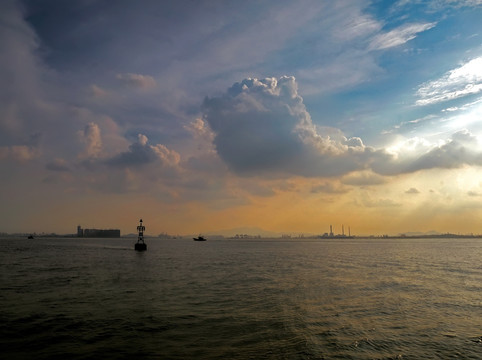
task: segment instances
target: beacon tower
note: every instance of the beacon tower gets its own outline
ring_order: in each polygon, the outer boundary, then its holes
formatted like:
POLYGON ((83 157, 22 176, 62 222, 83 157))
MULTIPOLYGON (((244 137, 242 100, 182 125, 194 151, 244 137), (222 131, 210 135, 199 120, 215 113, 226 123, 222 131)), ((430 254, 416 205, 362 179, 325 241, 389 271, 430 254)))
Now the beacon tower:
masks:
POLYGON ((135 250, 138 251, 143 251, 147 250, 147 246, 144 241, 144 238, 143 233, 145 229, 145 226, 143 225, 143 221, 144 220, 140 219, 140 223, 137 227, 138 233, 138 240, 136 244, 135 245, 135 250))

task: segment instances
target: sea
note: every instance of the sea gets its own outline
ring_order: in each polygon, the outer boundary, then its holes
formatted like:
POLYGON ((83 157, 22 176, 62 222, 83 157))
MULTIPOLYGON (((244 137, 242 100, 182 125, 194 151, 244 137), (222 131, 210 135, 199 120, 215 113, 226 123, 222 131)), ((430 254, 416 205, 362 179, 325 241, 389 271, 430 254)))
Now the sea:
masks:
POLYGON ((146 239, 148 251, 134 252, 135 239, 39 238, 0 238, 0 359, 425 359, 482 359, 482 238, 402 239, 227 239, 196 242, 189 239, 146 239))

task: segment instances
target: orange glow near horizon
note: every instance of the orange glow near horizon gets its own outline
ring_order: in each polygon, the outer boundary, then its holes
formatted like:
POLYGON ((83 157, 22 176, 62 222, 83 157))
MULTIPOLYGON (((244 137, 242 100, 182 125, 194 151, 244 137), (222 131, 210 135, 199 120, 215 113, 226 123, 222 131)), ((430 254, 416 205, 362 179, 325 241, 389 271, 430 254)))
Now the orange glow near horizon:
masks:
POLYGON ((70 193, 55 199, 46 196, 37 197, 36 201, 42 203, 44 211, 26 208, 24 212, 24 228, 17 231, 40 232, 74 233, 76 226, 103 228, 120 228, 123 234, 134 233, 139 217, 144 219, 147 236, 157 236, 160 232, 175 235, 206 233, 222 233, 232 229, 255 228, 275 233, 306 234, 324 234, 332 224, 335 233, 340 233, 343 225, 347 235, 349 226, 352 235, 396 235, 401 233, 417 231, 432 231, 468 234, 480 234, 479 221, 482 212, 479 206, 478 181, 479 170, 469 168, 458 170, 434 170, 430 173, 419 173, 392 178, 389 183, 373 186, 341 186, 338 179, 325 180, 323 188, 343 190, 333 193, 313 191, 319 184, 319 180, 299 178, 289 180, 289 187, 279 181, 267 181, 251 180, 274 190, 269 196, 248 195, 240 189, 236 197, 214 201, 165 202, 147 194, 117 195, 113 194, 99 202, 95 193, 69 202, 70 193))

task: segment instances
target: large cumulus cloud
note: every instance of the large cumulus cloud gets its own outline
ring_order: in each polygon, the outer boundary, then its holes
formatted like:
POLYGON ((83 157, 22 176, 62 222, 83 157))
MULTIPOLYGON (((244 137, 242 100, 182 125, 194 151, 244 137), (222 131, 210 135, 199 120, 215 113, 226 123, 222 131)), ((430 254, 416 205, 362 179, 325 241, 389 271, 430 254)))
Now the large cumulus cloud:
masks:
POLYGON ((295 78, 290 76, 284 76, 278 79, 272 78, 258 79, 250 78, 234 84, 226 93, 218 97, 206 98, 203 105, 204 120, 208 122, 215 134, 214 144, 219 155, 233 171, 242 174, 247 174, 271 172, 312 176, 336 176, 355 170, 363 169, 375 153, 373 149, 366 147, 359 138, 348 139, 337 129, 319 129, 314 125, 301 97, 298 93, 295 78))
POLYGON ((262 174, 294 174, 304 176, 339 176, 358 171, 368 170, 378 174, 390 176, 434 168, 451 169, 467 165, 482 165, 482 147, 477 138, 466 130, 458 131, 443 143, 432 144, 424 139, 408 139, 396 149, 376 149, 365 145, 361 139, 356 137, 346 138, 339 129, 317 127, 313 122, 297 90, 295 77, 284 76, 278 79, 272 78, 259 79, 249 78, 235 84, 220 96, 205 99, 203 105, 203 118, 210 126, 214 133, 213 143, 220 158, 236 173, 245 175, 262 174))

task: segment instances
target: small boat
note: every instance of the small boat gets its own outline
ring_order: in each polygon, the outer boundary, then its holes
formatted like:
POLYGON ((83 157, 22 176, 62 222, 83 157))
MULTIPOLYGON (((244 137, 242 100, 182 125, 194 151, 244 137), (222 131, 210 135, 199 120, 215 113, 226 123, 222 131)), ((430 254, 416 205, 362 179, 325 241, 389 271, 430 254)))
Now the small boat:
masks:
POLYGON ((34 236, 32 235, 28 235, 27 239, 34 239, 34 236))
POLYGON ((193 238, 194 241, 205 241, 208 240, 204 237, 200 235, 196 238, 193 238))

